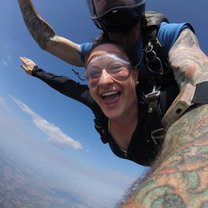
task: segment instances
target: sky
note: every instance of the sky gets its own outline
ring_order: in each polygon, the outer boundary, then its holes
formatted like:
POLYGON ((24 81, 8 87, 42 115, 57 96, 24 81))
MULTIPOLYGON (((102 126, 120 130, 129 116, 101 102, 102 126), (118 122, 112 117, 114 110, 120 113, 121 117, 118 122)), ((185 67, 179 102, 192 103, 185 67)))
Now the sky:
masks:
MULTIPOLYGON (((107 145, 102 144, 99 136, 93 126, 93 116, 90 110, 83 105, 63 95, 47 86, 46 84, 39 80, 26 74, 20 67, 19 56, 25 56, 35 61, 39 67, 56 74, 65 75, 73 79, 78 80, 71 70, 73 68, 77 69, 39 48, 27 30, 20 12, 17 0, 12 0, 6 1, 0 0, 2 4, 0 8, 0 24, 1 28, 0 35, 0 145, 12 155, 20 160, 37 168, 45 170, 47 165, 48 174, 54 173, 59 180, 73 186, 74 191, 80 194, 85 200, 89 200, 89 203, 95 203, 95 198, 100 208, 106 206, 111 201, 116 202, 125 192, 128 187, 135 179, 143 174, 147 169, 133 162, 121 159, 115 156, 107 145)), ((53 28, 58 35, 79 43, 93 40, 99 34, 99 30, 95 27, 90 18, 85 0, 78 0, 74 1, 70 0, 44 0, 33 0, 35 7, 53 28)), ((208 25, 205 20, 208 19, 207 9, 208 7, 208 2, 204 0, 197 1, 193 0, 186 1, 176 0, 147 0, 147 10, 159 11, 165 14, 171 22, 187 22, 191 23, 195 30, 201 49, 208 55, 208 25)))

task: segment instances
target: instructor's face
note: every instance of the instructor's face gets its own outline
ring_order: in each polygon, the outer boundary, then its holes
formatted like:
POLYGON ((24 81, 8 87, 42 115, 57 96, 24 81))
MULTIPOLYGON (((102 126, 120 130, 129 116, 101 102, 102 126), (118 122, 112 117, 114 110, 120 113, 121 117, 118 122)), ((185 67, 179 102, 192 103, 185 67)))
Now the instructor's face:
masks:
MULTIPOLYGON (((129 31, 128 32, 112 33, 108 32, 109 39, 117 41, 130 55, 132 50, 133 54, 134 52, 134 48, 137 44, 138 41, 140 37, 140 24, 138 21, 138 24, 129 31)), ((93 0, 96 12, 98 16, 103 14, 107 11, 113 8, 120 6, 124 6, 133 5, 135 4, 135 0, 93 0)))

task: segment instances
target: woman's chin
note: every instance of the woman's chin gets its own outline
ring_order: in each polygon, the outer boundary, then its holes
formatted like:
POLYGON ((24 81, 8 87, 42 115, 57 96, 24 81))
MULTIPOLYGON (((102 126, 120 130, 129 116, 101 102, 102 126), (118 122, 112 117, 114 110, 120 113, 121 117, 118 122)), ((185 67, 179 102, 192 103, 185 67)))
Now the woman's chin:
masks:
POLYGON ((120 117, 120 113, 116 110, 106 110, 106 109, 102 112, 104 112, 105 116, 109 118, 110 119, 118 119, 120 117))

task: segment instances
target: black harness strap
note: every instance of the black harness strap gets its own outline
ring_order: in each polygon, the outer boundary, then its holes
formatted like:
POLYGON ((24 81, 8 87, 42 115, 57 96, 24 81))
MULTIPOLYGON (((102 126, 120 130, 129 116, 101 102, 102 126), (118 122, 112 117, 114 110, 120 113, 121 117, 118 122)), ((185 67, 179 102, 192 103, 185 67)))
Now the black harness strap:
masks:
POLYGON ((194 96, 191 102, 194 104, 208 104, 208 81, 204 81, 206 82, 202 82, 196 85, 196 87, 195 91, 194 96))
POLYGON ((162 119, 162 123, 164 127, 166 130, 175 122, 185 113, 189 110, 203 104, 208 104, 208 81, 207 81, 199 83, 195 86, 189 83, 187 83, 183 90, 180 93, 175 99, 165 114, 162 119))
POLYGON ((97 131, 100 135, 101 140, 105 145, 108 141, 108 135, 107 137, 106 132, 108 130, 104 130, 107 128, 104 128, 105 124, 104 125, 105 121, 103 120, 105 120, 105 116, 101 115, 103 114, 101 112, 99 115, 98 114, 94 120, 94 126, 97 131))
POLYGON ((149 85, 144 88, 145 97, 148 106, 149 126, 150 124, 151 138, 157 145, 157 139, 164 139, 165 135, 165 132, 161 121, 162 117, 162 113, 160 108, 160 104, 159 100, 160 96, 160 89, 164 84, 167 77, 174 76, 170 73, 170 67, 166 51, 157 38, 157 35, 161 22, 169 22, 167 18, 163 14, 151 11, 147 11, 149 12, 145 12, 145 17, 142 23, 143 32, 143 36, 144 50, 143 48, 144 56, 144 63, 147 69, 147 75, 146 79, 142 85, 149 85), (153 90, 150 93, 149 90, 151 89, 153 90))
POLYGON ((160 91, 153 88, 153 90, 152 92, 145 95, 146 100, 148 104, 148 111, 149 121, 152 121, 149 123, 151 130, 151 138, 154 142, 156 145, 157 143, 154 136, 154 131, 161 128, 162 125, 161 120, 161 112, 159 108, 158 101, 158 99, 160 95, 160 91))
POLYGON ((162 46, 157 38, 157 35, 161 22, 169 22, 168 20, 163 14, 152 11, 146 11, 144 17, 146 17, 142 19, 142 35, 144 46, 144 63, 148 71, 148 76, 153 77, 154 80, 157 75, 157 77, 162 76, 169 70, 169 63, 167 53, 163 46, 162 46))

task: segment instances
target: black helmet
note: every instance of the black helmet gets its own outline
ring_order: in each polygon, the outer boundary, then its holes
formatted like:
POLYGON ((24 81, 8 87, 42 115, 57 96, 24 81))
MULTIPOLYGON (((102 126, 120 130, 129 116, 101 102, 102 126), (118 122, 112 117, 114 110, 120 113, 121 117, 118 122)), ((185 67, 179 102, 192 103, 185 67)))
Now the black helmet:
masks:
POLYGON ((87 0, 88 5, 91 15, 91 17, 95 24, 98 28, 104 30, 102 31, 115 32, 124 32, 130 30, 138 21, 145 9, 145 0, 87 0), (99 11, 98 9, 99 6, 99 11))

